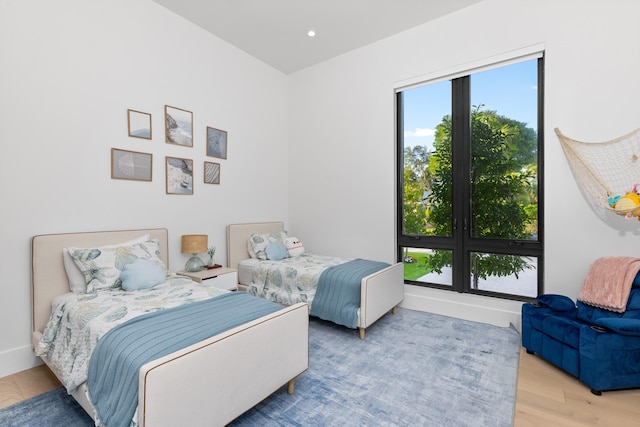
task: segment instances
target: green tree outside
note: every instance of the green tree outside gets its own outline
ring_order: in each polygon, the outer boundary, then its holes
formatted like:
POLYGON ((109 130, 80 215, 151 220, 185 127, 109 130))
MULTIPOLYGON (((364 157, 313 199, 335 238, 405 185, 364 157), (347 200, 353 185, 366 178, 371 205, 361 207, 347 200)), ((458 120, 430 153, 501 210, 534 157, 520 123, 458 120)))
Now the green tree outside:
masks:
MULTIPOLYGON (((522 123, 477 106, 471 111, 471 184, 472 206, 471 231, 473 237, 499 239, 530 239, 537 231, 537 136, 535 131, 522 123)), ((420 146, 405 149, 404 190, 404 234, 452 236, 452 118, 448 114, 436 128, 433 153, 420 146)), ((492 275, 499 276, 516 275, 531 266, 520 256, 473 253, 472 265, 475 280, 492 275)), ((422 259, 427 270, 441 273, 443 267, 452 265, 451 251, 436 250, 422 259)))

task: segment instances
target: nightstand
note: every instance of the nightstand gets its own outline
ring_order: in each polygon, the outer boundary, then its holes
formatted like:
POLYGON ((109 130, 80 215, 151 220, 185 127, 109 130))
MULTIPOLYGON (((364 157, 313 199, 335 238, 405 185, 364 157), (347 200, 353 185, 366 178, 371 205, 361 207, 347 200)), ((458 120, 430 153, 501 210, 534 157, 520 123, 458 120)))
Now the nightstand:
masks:
POLYGON ((235 269, 224 267, 218 267, 220 268, 206 269, 195 272, 191 272, 181 271, 177 273, 180 275, 186 276, 199 283, 206 281, 208 285, 223 289, 235 291, 237 290, 238 280, 237 270, 235 269))

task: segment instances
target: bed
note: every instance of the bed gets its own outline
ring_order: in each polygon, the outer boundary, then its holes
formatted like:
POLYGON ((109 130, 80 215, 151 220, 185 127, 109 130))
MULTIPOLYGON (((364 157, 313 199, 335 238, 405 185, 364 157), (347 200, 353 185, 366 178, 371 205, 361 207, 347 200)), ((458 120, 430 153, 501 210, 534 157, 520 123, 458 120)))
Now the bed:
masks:
MULTIPOLYGON (((365 339, 365 330, 381 317, 390 311, 394 313, 397 306, 404 299, 404 267, 402 263, 395 263, 379 270, 362 278, 360 284, 360 294, 356 325, 361 339, 365 339)), ((252 235, 263 235, 273 233, 280 233, 284 231, 284 224, 280 222, 262 222, 254 223, 231 224, 227 226, 228 267, 238 269, 239 289, 250 289, 255 261, 250 254, 248 248, 248 241, 252 235)))
MULTIPOLYGON (((289 393, 294 393, 294 379, 308 368, 308 307, 305 303, 287 307, 278 307, 276 311, 227 330, 144 364, 138 371, 137 414, 133 422, 140 426, 167 426, 184 425, 187 419, 189 425, 225 425, 286 384, 289 393)), ((72 247, 91 248, 124 242, 147 234, 158 243, 158 256, 168 266, 168 233, 166 229, 143 229, 137 230, 37 235, 32 240, 32 344, 34 351, 40 342, 52 312, 52 302, 57 298, 65 299, 70 292, 69 283, 63 261, 63 248, 72 247)), ((85 381, 70 393, 93 418, 95 413, 85 381)), ((58 375, 44 355, 43 360, 58 375)))

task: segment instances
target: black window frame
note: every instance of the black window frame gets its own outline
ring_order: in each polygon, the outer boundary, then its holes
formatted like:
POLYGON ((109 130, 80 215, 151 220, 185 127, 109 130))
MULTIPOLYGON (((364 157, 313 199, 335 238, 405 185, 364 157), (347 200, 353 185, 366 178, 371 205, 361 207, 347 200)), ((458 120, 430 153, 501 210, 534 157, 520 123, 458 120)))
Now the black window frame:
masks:
MULTIPOLYGON (((475 289, 470 286, 471 269, 468 261, 470 252, 484 252, 501 253, 519 256, 535 256, 537 260, 537 295, 544 292, 544 136, 544 53, 537 58, 537 82, 538 86, 537 113, 537 129, 538 145, 537 149, 538 215, 537 242, 527 241, 487 239, 484 243, 476 239, 471 239, 462 232, 454 232, 454 238, 416 235, 404 235, 403 230, 404 182, 404 136, 402 90, 396 92, 396 183, 396 244, 398 261, 403 261, 404 247, 453 250, 453 257, 452 280, 452 286, 409 280, 405 280, 406 284, 452 291, 460 293, 467 293, 520 301, 530 301, 534 298, 519 295, 475 289)), ((470 79, 474 72, 470 72, 462 76, 451 79, 452 87, 452 132, 457 143, 452 145, 453 185, 453 220, 454 228, 469 229, 468 219, 471 215, 471 203, 470 186, 465 184, 470 166, 470 144, 471 100, 470 79)))

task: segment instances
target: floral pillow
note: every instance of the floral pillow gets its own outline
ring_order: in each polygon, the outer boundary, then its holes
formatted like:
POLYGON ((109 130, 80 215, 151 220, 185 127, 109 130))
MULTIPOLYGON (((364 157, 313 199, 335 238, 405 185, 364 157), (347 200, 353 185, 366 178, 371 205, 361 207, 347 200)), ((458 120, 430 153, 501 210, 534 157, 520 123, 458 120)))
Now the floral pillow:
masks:
POLYGON ((268 234, 251 234, 248 243, 248 251, 252 258, 256 258, 262 260, 267 260, 266 247, 271 243, 279 243, 284 244, 285 240, 288 236, 286 231, 277 232, 268 234))
MULTIPOLYGON (((87 289, 87 285, 85 279, 84 274, 79 270, 74 261, 69 254, 68 248, 63 248, 63 262, 69 283, 71 291, 75 293, 86 293, 87 289)), ((119 244, 109 245, 113 247, 120 246, 129 246, 148 241, 150 238, 150 234, 146 234, 139 237, 119 244)))
POLYGON ((128 246, 117 245, 105 246, 94 248, 83 248, 71 247, 67 248, 69 254, 84 276, 87 287, 87 292, 94 292, 98 290, 121 287, 121 275, 126 266, 140 259, 150 260, 158 264, 166 271, 166 267, 160 257, 159 240, 154 239, 128 246))

